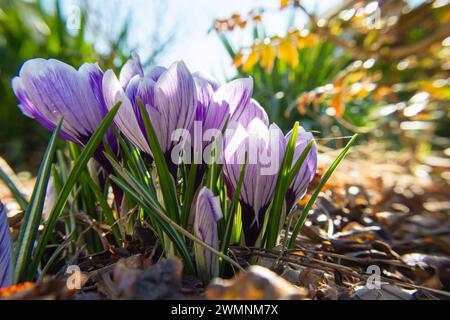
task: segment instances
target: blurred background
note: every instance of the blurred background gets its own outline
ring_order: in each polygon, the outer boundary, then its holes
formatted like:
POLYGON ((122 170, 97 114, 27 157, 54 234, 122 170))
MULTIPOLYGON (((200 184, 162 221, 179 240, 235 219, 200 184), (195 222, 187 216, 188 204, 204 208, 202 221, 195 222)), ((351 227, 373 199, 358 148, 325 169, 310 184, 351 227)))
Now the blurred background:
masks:
POLYGON ((450 5, 448 1, 388 0, 373 1, 253 0, 240 1, 176 0, 155 1, 57 0, 0 0, 0 155, 17 171, 27 170, 33 173, 39 164, 50 134, 32 120, 22 115, 16 106, 17 102, 11 91, 10 83, 24 61, 35 57, 56 58, 77 67, 84 62, 98 61, 101 67, 119 69, 133 51, 137 52, 147 68, 155 64, 168 65, 173 61, 183 59, 191 70, 207 72, 221 82, 244 76, 252 76, 255 83, 254 96, 268 112, 270 118, 286 132, 298 120, 307 130, 313 130, 323 149, 341 147, 345 144, 345 137, 355 132, 360 133, 359 144, 382 146, 381 150, 402 150, 412 160, 442 168, 441 177, 449 181, 450 131, 450 5))

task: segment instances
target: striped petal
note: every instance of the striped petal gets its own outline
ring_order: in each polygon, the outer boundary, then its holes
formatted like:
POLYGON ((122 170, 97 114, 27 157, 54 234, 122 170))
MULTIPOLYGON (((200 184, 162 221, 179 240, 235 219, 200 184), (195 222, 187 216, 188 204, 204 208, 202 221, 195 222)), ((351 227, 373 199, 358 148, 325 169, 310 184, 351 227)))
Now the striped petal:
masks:
POLYGON ((249 103, 253 93, 253 80, 250 78, 240 78, 232 81, 218 88, 214 95, 214 100, 220 103, 227 103, 231 114, 235 113, 240 114, 245 107, 249 103))
POLYGON ((206 109, 204 118, 203 123, 203 127, 204 131, 211 129, 216 129, 220 131, 222 130, 229 115, 229 108, 228 104, 224 103, 220 103, 213 101, 209 105, 206 109))
POLYGON ((201 146, 194 146, 194 150, 204 150, 206 146, 210 144, 214 137, 216 137, 222 130, 229 115, 229 105, 226 101, 218 102, 214 100, 214 90, 213 86, 217 85, 209 79, 205 78, 197 73, 194 76, 197 94, 197 106, 196 110, 195 121, 200 122, 200 125, 197 122, 191 129, 191 137, 195 143, 201 142, 201 146), (200 136, 201 141, 194 138, 200 136), (201 131, 197 131, 200 126, 201 131))
POLYGON ((167 69, 167 68, 160 66, 154 66, 150 71, 148 75, 152 80, 156 82, 159 78, 167 69))
POLYGON ((251 99, 249 103, 243 108, 237 110, 231 117, 230 121, 239 122, 245 129, 254 118, 258 118, 267 126, 269 125, 269 121, 268 116, 266 112, 256 100, 251 99))
POLYGON ((196 79, 202 79, 208 83, 215 92, 219 87, 219 84, 209 75, 203 72, 198 71, 193 73, 193 77, 196 79))
MULTIPOLYGON (((101 114, 100 117, 100 121, 107 114, 108 110, 103 95, 102 83, 103 79, 103 71, 99 67, 97 63, 84 63, 79 69, 79 73, 81 77, 85 78, 89 83, 90 87, 97 102, 101 114)), ((119 143, 113 132, 113 131, 110 127, 106 133, 105 137, 108 144, 117 155, 119 152, 119 143)))
POLYGON ((108 109, 110 109, 121 100, 121 105, 114 119, 115 124, 124 135, 135 145, 141 150, 151 155, 151 152, 148 143, 141 129, 141 126, 137 117, 137 112, 130 101, 116 76, 112 70, 107 70, 103 78, 103 95, 108 109))
MULTIPOLYGON (((313 179, 316 173, 317 163, 317 145, 314 143, 305 160, 301 166, 288 190, 286 197, 286 203, 288 211, 303 197, 307 190, 309 184, 313 179)), ((298 132, 293 161, 293 165, 298 159, 310 141, 314 139, 312 134, 300 127, 298 132)), ((286 136, 286 144, 290 139, 292 132, 291 130, 286 136)))
POLYGON ((195 84, 196 88, 197 98, 197 103, 195 121, 203 121, 206 114, 206 110, 210 104, 213 98, 214 92, 212 87, 208 81, 200 77, 194 77, 195 84))
POLYGON ((150 118, 152 122, 161 121, 163 125, 163 131, 156 131, 163 152, 168 152, 176 142, 170 141, 171 133, 178 129, 190 129, 194 119, 197 102, 196 90, 194 80, 192 76, 184 63, 180 61, 172 64, 159 78, 155 85, 155 106, 158 110, 161 116, 156 119, 150 118))
POLYGON ((122 88, 126 88, 130 80, 136 75, 143 76, 144 74, 140 60, 139 56, 133 52, 132 57, 132 58, 128 60, 122 68, 120 72, 119 77, 120 84, 122 88))
POLYGON ((122 105, 115 119, 116 124, 124 135, 143 152, 152 155, 145 136, 145 129, 137 102, 139 97, 147 112, 162 150, 165 154, 170 156, 170 151, 177 141, 171 141, 172 133, 177 129, 190 129, 194 120, 197 101, 196 91, 193 77, 183 62, 176 62, 167 69, 163 67, 155 67, 147 75, 141 72, 139 58, 135 55, 121 70, 120 80, 119 81, 112 71, 107 71, 104 76, 103 83, 103 94, 108 108, 112 107, 117 101, 122 101, 122 105))

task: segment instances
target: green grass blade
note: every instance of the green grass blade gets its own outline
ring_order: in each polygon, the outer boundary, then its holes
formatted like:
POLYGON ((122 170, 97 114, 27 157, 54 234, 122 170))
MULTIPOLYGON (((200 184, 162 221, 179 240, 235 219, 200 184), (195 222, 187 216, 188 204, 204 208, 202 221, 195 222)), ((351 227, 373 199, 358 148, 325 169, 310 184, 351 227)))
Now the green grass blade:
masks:
POLYGON ((56 194, 60 194, 59 193, 61 189, 62 184, 61 182, 61 178, 59 174, 55 164, 52 165, 51 173, 53 180, 54 185, 56 194))
POLYGON ((8 173, 3 169, 1 163, 0 166, 0 180, 2 180, 11 192, 14 197, 22 210, 26 210, 28 206, 28 203, 26 199, 19 189, 16 185, 14 181, 10 178, 8 173))
POLYGON ((181 216, 181 224, 183 227, 187 227, 189 218, 189 215, 193 198, 195 193, 195 182, 197 175, 197 169, 198 165, 196 164, 192 164, 190 168, 187 183, 185 196, 183 200, 183 204, 181 216))
POLYGON ((147 136, 157 170, 160 186, 164 200, 166 211, 173 221, 179 222, 180 219, 178 203, 174 181, 169 171, 169 169, 155 132, 148 115, 141 101, 138 101, 139 107, 146 131, 147 136))
POLYGON ((57 161, 60 171, 61 182, 64 184, 67 179, 68 171, 66 163, 64 157, 63 153, 61 150, 57 150, 56 153, 56 157, 57 161))
POLYGON ((309 152, 313 146, 315 142, 314 140, 311 140, 302 152, 301 154, 292 168, 288 175, 287 184, 288 188, 289 187, 294 179, 300 168, 303 163, 308 155, 309 152))
POLYGON ((296 224, 292 233, 288 246, 288 248, 292 248, 298 235, 306 220, 308 214, 311 208, 315 202, 319 194, 326 183, 334 171, 348 152, 351 147, 355 142, 357 138, 358 134, 354 134, 350 140, 342 151, 329 167, 323 176, 318 186, 311 197, 303 210, 301 215, 296 224))
MULTIPOLYGON (((166 214, 154 206, 149 212, 156 214, 164 223, 160 224, 164 227, 171 227, 187 238, 200 245, 204 247, 228 262, 243 272, 245 270, 235 261, 229 257, 223 254, 203 241, 180 226, 175 222, 169 218, 166 214)), ((127 186, 121 183, 120 179, 116 179, 114 176, 110 178, 119 185, 125 189, 122 189, 128 193, 129 189, 127 186)), ((142 199, 138 196, 134 199, 141 204, 143 203, 142 199)), ((144 206, 150 209, 145 203, 144 202, 144 206)), ((191 258, 189 261, 192 262, 191 258)), ((136 195, 132 196, 135 197, 136 195)))
MULTIPOLYGON (((302 152, 294 165, 291 170, 288 174, 283 186, 281 193, 283 196, 283 202, 288 189, 300 169, 300 168, 308 155, 311 149, 314 144, 314 140, 311 140, 309 143, 302 152)), ((277 216, 278 220, 277 218, 278 226, 277 235, 278 235, 282 227, 281 221, 280 220, 281 214, 277 216)), ((278 244, 276 243, 271 246, 267 242, 266 247, 270 249, 274 247, 274 246, 278 244)), ((288 212, 285 213, 288 214, 288 212)))
MULTIPOLYGON (((105 155, 111 164, 116 174, 128 184, 132 189, 143 197, 152 204, 151 205, 156 207, 159 209, 164 210, 159 203, 157 197, 147 185, 147 183, 138 177, 134 176, 124 168, 115 160, 110 155, 106 154, 105 155)), ((149 216, 151 226, 153 227, 155 231, 160 237, 162 242, 163 240, 160 226, 153 216, 149 216)))
POLYGON ((47 272, 50 268, 55 262, 63 251, 67 249, 70 245, 73 240, 75 232, 75 229, 71 229, 69 233, 65 238, 64 242, 59 245, 58 246, 52 254, 50 258, 48 260, 45 266, 43 267, 41 272, 39 276, 39 281, 42 281, 45 276, 46 276, 47 272))
POLYGON ((290 139, 286 148, 282 165, 275 189, 274 193, 273 202, 270 210, 269 215, 266 233, 266 248, 273 248, 276 244, 278 238, 279 228, 285 196, 288 186, 286 181, 290 171, 294 155, 296 142, 298 133, 299 123, 295 122, 290 139))
POLYGON ((110 162, 116 174, 125 181, 128 185, 133 186, 133 189, 145 196, 146 196, 153 206, 157 207, 163 210, 158 202, 157 198, 151 192, 147 187, 142 185, 138 178, 137 178, 132 175, 116 161, 112 157, 107 154, 105 154, 106 157, 110 162))
POLYGON ((234 58, 236 54, 235 51, 230 42, 228 38, 225 34, 221 33, 219 33, 219 36, 220 40, 224 46, 231 59, 235 59, 234 58))
MULTIPOLYGON (((114 133, 118 140, 121 147, 122 156, 124 164, 131 170, 132 176, 137 177, 141 181, 147 185, 149 190, 154 198, 157 197, 155 188, 152 180, 150 174, 146 168, 145 162, 138 150, 132 145, 124 140, 118 131, 114 127, 113 129, 114 133)), ((108 153, 110 161, 112 158, 116 163, 117 161, 116 157, 112 153, 108 153)))
MULTIPOLYGON (((302 152, 294 165, 291 170, 288 174, 285 184, 283 192, 284 196, 285 196, 289 188, 299 171, 310 151, 315 143, 315 141, 311 140, 302 152)), ((281 230, 282 225, 279 225, 279 230, 281 230)), ((287 215, 290 212, 286 212, 287 215)))
POLYGON ((238 183, 230 205, 228 213, 226 217, 227 221, 225 232, 222 238, 220 250, 224 255, 227 252, 231 237, 233 225, 234 225, 234 218, 237 210, 239 198, 241 193, 241 190, 245 174, 247 163, 247 152, 244 158, 244 164, 242 165, 238 183))
POLYGON ((31 199, 26 211, 20 232, 14 256, 15 273, 14 276, 14 283, 20 283, 26 280, 28 280, 27 275, 29 271, 30 261, 40 222, 44 205, 46 193, 56 147, 56 140, 61 128, 63 119, 61 117, 52 135, 44 156, 43 160, 39 169, 31 199))
POLYGON ((102 192, 100 188, 94 181, 87 173, 83 173, 82 178, 89 187, 90 187, 96 198, 102 211, 104 217, 109 226, 111 226, 113 236, 118 247, 122 247, 122 243, 119 229, 116 223, 116 219, 114 218, 113 211, 107 202, 107 199, 102 192))
MULTIPOLYGON (((139 173, 135 158, 132 154, 129 146, 122 137, 116 128, 112 128, 115 135, 119 142, 123 160, 124 158, 124 162, 126 162, 133 173, 137 175, 139 173)), ((112 152, 108 152, 109 156, 115 159, 115 157, 112 152)))
POLYGON ((189 272, 194 272, 195 268, 191 257, 190 252, 182 236, 174 229, 170 223, 167 223, 167 218, 171 223, 172 221, 161 209, 154 205, 143 196, 138 194, 139 192, 129 185, 122 179, 114 176, 110 176, 110 179, 115 183, 127 194, 132 198, 143 208, 145 212, 153 218, 157 222, 159 227, 170 239, 173 243, 177 251, 183 259, 184 264, 186 268, 189 272))
POLYGON ((30 275, 34 274, 43 255, 47 244, 58 220, 67 202, 69 196, 82 171, 85 170, 87 163, 100 144, 106 132, 118 110, 120 103, 117 103, 109 112, 101 122, 98 128, 92 136, 77 159, 68 177, 66 182, 62 188, 57 200, 50 214, 42 235, 38 242, 30 271, 30 275))

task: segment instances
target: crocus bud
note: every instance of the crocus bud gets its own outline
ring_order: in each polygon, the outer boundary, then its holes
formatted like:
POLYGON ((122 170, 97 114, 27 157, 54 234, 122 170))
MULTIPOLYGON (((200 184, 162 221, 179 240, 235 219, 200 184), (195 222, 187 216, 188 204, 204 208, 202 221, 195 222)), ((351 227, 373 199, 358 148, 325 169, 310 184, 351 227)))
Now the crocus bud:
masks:
MULTIPOLYGON (((196 236, 213 248, 218 249, 219 245, 217 225, 217 221, 223 217, 220 202, 219 196, 214 196, 212 192, 208 188, 204 187, 199 191, 195 208, 194 227, 194 232, 196 236)), ((219 267, 217 255, 206 248, 198 244, 195 244, 195 254, 198 274, 202 275, 203 279, 206 283, 213 277, 218 275, 219 267)))
MULTIPOLYGON (((288 189, 286 196, 286 206, 288 213, 294 205, 296 203, 305 195, 307 188, 316 173, 317 163, 317 145, 314 143, 308 154, 288 189)), ((298 131, 297 140, 296 140, 294 156, 292 165, 294 165, 304 150, 313 138, 313 136, 310 132, 306 132, 301 126, 298 131)), ((290 131, 286 136, 286 144, 290 141, 292 131, 290 131)))
POLYGON ((12 255, 12 250, 10 236, 9 227, 7 217, 3 205, 0 201, 0 288, 9 286, 11 285, 12 255))

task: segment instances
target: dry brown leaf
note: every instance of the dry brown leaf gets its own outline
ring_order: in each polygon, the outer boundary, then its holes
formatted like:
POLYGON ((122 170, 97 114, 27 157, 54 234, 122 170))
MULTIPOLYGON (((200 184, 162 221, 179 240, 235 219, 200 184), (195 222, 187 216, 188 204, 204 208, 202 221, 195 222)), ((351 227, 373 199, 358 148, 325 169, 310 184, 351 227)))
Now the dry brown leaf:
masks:
POLYGON ((182 284, 182 275, 183 265, 180 259, 171 256, 169 259, 159 261, 157 264, 153 265, 142 273, 138 280, 136 290, 134 295, 134 299, 143 300, 156 300, 175 299, 179 299, 183 296, 181 294, 182 284))
POLYGON ((213 280, 206 290, 207 299, 232 300, 267 300, 290 299, 296 300, 301 299, 305 299, 309 297, 308 291, 304 288, 294 286, 273 272, 266 268, 259 266, 251 266, 246 273, 239 273, 236 278, 232 280, 226 280, 218 278, 213 280))

